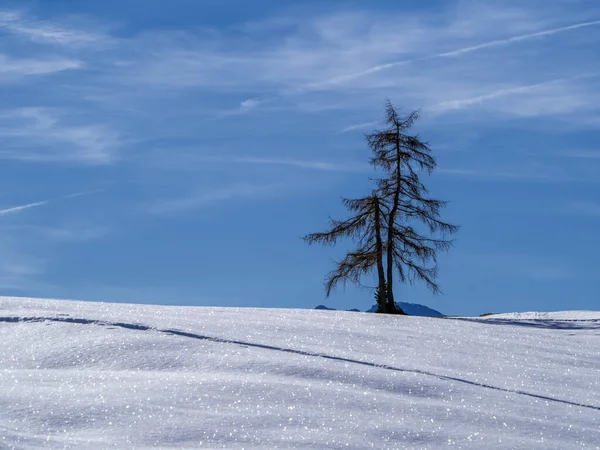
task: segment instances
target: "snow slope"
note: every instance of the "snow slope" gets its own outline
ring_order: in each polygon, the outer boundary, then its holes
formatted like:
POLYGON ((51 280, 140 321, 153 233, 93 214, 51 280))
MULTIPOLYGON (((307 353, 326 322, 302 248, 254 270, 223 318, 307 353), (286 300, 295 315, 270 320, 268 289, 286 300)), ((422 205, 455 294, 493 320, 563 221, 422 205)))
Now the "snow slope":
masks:
POLYGON ((0 449, 75 449, 308 448, 451 448, 544 449, 600 448, 600 313, 565 312, 555 316, 522 315, 450 319, 390 316, 336 311, 173 307, 57 301, 0 297, 0 449))

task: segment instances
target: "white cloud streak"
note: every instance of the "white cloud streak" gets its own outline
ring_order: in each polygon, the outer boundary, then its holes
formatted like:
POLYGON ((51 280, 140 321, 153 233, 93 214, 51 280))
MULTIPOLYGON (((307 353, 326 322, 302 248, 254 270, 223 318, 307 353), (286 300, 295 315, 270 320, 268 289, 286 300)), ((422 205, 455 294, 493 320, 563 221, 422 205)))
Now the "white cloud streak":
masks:
POLYGON ((84 46, 104 44, 109 41, 108 36, 98 33, 94 33, 57 24, 53 22, 37 20, 27 17, 21 13, 16 11, 0 11, 0 29, 24 38, 33 42, 53 44, 64 46, 84 46))
MULTIPOLYGON (((47 205, 54 202, 58 199, 53 200, 47 200, 26 204, 7 208, 0 210, 0 216, 8 215, 22 212, 29 209, 47 205)), ((59 198, 60 199, 67 199, 99 193, 104 191, 104 189, 97 189, 95 190, 91 190, 78 192, 71 194, 65 195, 59 198)))
POLYGON ((368 122, 364 122, 352 125, 351 125, 340 130, 340 133, 346 133, 358 130, 373 127, 380 123, 377 121, 370 121, 368 122))
POLYGON ((61 198, 67 199, 96 194, 101 193, 106 191, 106 189, 102 188, 98 189, 96 189, 83 191, 70 194, 64 196, 61 198))
POLYGON ((508 45, 540 37, 549 36, 581 28, 600 25, 600 20, 594 21, 584 22, 568 26, 545 30, 540 32, 524 34, 503 39, 495 40, 472 46, 462 48, 446 52, 437 53, 421 57, 377 65, 362 71, 332 78, 319 82, 311 84, 306 87, 307 90, 320 89, 328 87, 387 70, 393 68, 418 62, 441 58, 456 57, 481 50, 508 45))
POLYGON ((4 119, 7 125, 0 128, 0 143, 4 138, 5 142, 0 151, 0 158, 30 161, 76 162, 93 165, 100 165, 112 163, 116 158, 116 151, 121 145, 119 134, 107 126, 99 124, 85 125, 76 125, 64 124, 65 120, 59 112, 47 108, 27 107, 0 113, 0 119, 4 119))
POLYGON ((336 162, 283 159, 253 158, 238 158, 236 159, 232 159, 231 162, 252 164, 269 165, 282 165, 315 170, 339 172, 364 172, 369 170, 368 165, 356 162, 336 162))
POLYGON ((39 201, 41 202, 36 202, 18 206, 4 209, 0 210, 0 216, 17 213, 21 212, 28 209, 46 205, 51 202, 49 201, 39 201))
POLYGON ((540 37, 543 37, 587 27, 600 25, 600 20, 596 20, 594 21, 583 22, 576 24, 542 31, 533 33, 525 34, 504 39, 490 41, 485 43, 448 52, 440 53, 428 58, 449 57, 453 57, 489 48, 508 45, 517 42, 529 40, 540 37))
POLYGON ((200 157, 194 158, 194 161, 202 163, 231 164, 276 165, 295 167, 303 169, 336 172, 364 172, 369 171, 369 166, 363 163, 351 161, 332 161, 306 160, 277 158, 243 157, 232 156, 230 157, 200 157))
POLYGON ((210 189, 178 198, 158 201, 148 208, 149 213, 159 215, 169 215, 188 211, 201 209, 210 206, 235 199, 246 198, 255 198, 275 195, 281 192, 284 188, 282 184, 259 185, 237 184, 229 187, 217 189, 210 189))
POLYGON ((539 88, 550 86, 556 84, 588 78, 596 77, 600 74, 596 72, 593 73, 580 75, 568 78, 561 78, 538 83, 497 90, 486 94, 464 99, 455 100, 439 103, 428 108, 429 109, 435 112, 443 112, 449 110, 455 110, 460 109, 474 105, 483 103, 487 101, 512 95, 528 93, 539 88))
POLYGON ((4 54, 0 54, 0 77, 5 76, 24 76, 49 74, 69 70, 78 69, 84 66, 84 63, 78 60, 64 58, 18 59, 11 58, 4 54))

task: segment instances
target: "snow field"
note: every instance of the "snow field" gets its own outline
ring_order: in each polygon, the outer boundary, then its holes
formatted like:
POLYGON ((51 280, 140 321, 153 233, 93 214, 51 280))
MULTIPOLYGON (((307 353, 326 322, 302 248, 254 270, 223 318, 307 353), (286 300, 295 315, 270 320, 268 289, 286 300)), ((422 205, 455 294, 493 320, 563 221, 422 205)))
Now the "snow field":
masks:
POLYGON ((171 307, 43 300, 0 297, 0 449, 51 449, 334 448, 499 448, 549 449, 600 448, 600 312, 535 313, 449 319, 387 316, 334 311, 171 307))

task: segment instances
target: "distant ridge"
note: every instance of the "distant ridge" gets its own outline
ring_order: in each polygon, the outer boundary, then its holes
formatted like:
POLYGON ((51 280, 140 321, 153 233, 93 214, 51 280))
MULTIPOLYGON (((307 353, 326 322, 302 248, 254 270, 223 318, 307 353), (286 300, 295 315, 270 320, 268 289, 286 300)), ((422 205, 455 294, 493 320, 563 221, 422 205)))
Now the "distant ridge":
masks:
MULTIPOLYGON (((438 311, 428 307, 424 305, 411 303, 399 302, 398 305, 409 315, 417 316, 434 317, 441 317, 444 315, 438 311)), ((319 305, 314 309, 321 310, 336 310, 335 308, 331 308, 324 305, 319 305)), ((377 309, 377 305, 375 303, 370 309, 364 312, 374 313, 377 309)), ((351 311, 360 312, 356 309, 352 309, 347 311, 351 311)))
POLYGON ((317 310, 335 310, 337 309, 326 307, 328 306, 323 305, 319 305, 314 308, 317 310))
MULTIPOLYGON (((421 304, 408 303, 402 302, 397 302, 397 305, 401 307, 403 311, 410 315, 416 316, 435 317, 441 317, 445 315, 440 312, 421 304)), ((374 312, 377 310, 377 306, 375 303, 367 312, 374 312)))

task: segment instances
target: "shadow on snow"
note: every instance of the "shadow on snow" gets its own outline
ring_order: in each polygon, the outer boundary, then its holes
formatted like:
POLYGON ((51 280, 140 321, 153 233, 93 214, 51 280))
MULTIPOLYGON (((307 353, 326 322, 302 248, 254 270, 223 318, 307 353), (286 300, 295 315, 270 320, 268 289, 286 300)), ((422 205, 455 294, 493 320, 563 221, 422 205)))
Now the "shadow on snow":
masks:
MULTIPOLYGON (((600 411, 600 406, 590 405, 527 392, 516 389, 509 389, 469 380, 416 369, 401 368, 388 365, 358 360, 314 352, 293 349, 232 339, 228 339, 204 335, 173 329, 160 329, 140 324, 114 322, 66 317, 16 317, 0 317, 0 322, 16 323, 23 322, 54 322, 111 327, 115 327, 139 331, 150 331, 192 339, 236 345, 267 350, 320 358, 347 363, 404 373, 416 374, 478 387, 525 396, 541 400, 553 402, 600 411)), ((460 318, 456 320, 474 321, 472 322, 519 325, 515 321, 501 319, 481 320, 460 318)), ((533 326, 523 322, 522 326, 533 326)), ((559 321, 562 323, 567 321, 559 321)))

